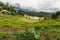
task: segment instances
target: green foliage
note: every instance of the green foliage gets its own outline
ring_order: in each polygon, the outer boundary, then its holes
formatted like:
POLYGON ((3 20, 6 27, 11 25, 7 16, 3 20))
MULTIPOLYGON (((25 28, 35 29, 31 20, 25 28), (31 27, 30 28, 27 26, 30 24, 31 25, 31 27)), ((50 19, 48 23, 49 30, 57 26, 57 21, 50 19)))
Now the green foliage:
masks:
POLYGON ((11 34, 3 32, 0 32, 0 40, 40 40, 40 39, 42 36, 43 34, 44 38, 42 39, 49 40, 60 40, 60 30, 58 26, 58 28, 52 27, 34 27, 32 28, 32 27, 28 29, 30 30, 25 29, 28 31, 22 32, 18 32, 11 34), (36 28, 37 28, 37 29, 36 30, 36 28))
POLYGON ((55 17, 55 19, 59 17, 60 13, 60 11, 58 11, 52 15, 53 20, 55 17))
POLYGON ((2 32, 0 32, 0 40, 8 40, 9 36, 10 37, 8 33, 2 32))

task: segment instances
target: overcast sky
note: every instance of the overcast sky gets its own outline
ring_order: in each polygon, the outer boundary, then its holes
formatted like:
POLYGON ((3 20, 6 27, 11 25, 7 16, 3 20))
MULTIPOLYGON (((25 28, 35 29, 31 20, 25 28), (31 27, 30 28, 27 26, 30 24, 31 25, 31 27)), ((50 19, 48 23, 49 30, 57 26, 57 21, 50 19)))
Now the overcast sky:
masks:
POLYGON ((19 4, 20 8, 26 9, 29 8, 30 10, 33 9, 37 11, 42 11, 53 12, 59 10, 60 10, 60 0, 0 0, 1 1, 6 3, 7 2, 8 2, 13 5, 19 4))

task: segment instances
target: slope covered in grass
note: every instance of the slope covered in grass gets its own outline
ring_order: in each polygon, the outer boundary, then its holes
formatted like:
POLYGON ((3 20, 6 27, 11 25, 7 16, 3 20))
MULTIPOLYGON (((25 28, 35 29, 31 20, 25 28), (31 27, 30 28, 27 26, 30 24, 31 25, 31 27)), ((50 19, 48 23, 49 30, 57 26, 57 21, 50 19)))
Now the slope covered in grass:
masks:
POLYGON ((17 28, 22 27, 28 27, 41 26, 60 26, 60 21, 54 19, 50 19, 40 20, 33 20, 23 17, 25 16, 18 15, 14 15, 2 14, 0 11, 0 27, 11 27, 15 28, 19 27, 17 28))
POLYGON ((22 27, 30 25, 30 24, 35 22, 36 20, 35 21, 33 20, 28 19, 20 15, 14 15, 2 14, 0 11, 0 27, 22 27))

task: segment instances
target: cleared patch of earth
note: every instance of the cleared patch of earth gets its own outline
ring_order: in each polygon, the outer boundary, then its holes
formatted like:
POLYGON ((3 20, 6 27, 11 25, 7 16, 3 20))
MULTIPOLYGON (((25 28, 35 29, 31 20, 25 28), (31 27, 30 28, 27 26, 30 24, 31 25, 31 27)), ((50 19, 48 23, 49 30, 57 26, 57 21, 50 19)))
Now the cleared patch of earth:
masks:
POLYGON ((24 27, 20 28, 11 28, 5 27, 1 27, 0 30, 0 32, 6 32, 10 34, 12 34, 16 32, 21 32, 25 31, 25 28, 24 27))

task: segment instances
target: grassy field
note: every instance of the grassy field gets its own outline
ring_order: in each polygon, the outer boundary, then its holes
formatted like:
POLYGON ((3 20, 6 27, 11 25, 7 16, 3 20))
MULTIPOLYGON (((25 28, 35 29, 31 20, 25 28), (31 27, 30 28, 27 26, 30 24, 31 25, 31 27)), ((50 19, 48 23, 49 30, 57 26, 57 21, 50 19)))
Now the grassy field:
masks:
POLYGON ((2 14, 0 11, 0 27, 11 27, 15 28, 24 27, 28 27, 41 26, 60 26, 60 21, 52 19, 47 19, 49 20, 45 19, 47 20, 33 20, 23 17, 25 16, 18 15, 14 15, 2 14))
POLYGON ((14 15, 2 14, 0 11, 0 27, 8 27, 6 26, 13 27, 24 27, 29 25, 29 26, 33 24, 39 20, 31 20, 24 17, 20 15, 14 15))

